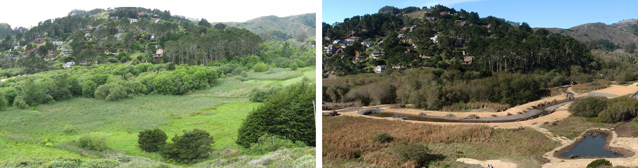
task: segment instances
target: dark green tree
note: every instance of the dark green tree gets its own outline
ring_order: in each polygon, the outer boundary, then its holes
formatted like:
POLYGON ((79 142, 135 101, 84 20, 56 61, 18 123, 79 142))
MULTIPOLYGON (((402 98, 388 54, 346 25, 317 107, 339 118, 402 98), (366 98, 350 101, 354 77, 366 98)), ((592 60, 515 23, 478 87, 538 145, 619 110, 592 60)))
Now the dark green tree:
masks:
POLYGON ((202 18, 198 23, 198 25, 207 27, 211 27, 211 25, 207 20, 202 18))
POLYGON ((286 87, 265 101, 263 105, 252 111, 244 121, 239 129, 236 143, 244 147, 249 148, 251 143, 257 142, 258 138, 267 133, 284 137, 295 142, 300 141, 305 143, 311 146, 315 146, 315 130, 313 106, 312 102, 315 97, 315 88, 314 84, 300 82, 286 87))
POLYGON ((154 152, 158 151, 166 144, 167 136, 165 132, 159 129, 154 129, 152 130, 148 129, 139 133, 138 137, 138 141, 139 147, 145 151, 152 152, 154 152))
POLYGON ((182 163, 189 163, 196 162, 197 160, 206 158, 209 156, 208 152, 212 151, 213 137, 207 132, 203 130, 195 129, 191 131, 184 131, 184 134, 180 136, 176 136, 171 139, 174 143, 169 143, 161 150, 161 154, 164 158, 171 159, 175 160, 182 163))

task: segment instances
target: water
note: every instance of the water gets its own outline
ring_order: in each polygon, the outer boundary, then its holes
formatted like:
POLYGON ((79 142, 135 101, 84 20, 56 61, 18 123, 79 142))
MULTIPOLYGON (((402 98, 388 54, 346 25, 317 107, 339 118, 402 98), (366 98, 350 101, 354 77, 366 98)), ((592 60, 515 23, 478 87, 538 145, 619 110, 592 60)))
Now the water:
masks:
POLYGON ((606 141, 605 137, 600 134, 594 137, 590 136, 586 136, 582 141, 567 152, 564 153, 559 156, 567 158, 573 155, 579 155, 579 157, 602 157, 606 158, 615 157, 621 157, 624 155, 620 154, 614 154, 610 151, 603 149, 604 144, 605 145, 606 141))

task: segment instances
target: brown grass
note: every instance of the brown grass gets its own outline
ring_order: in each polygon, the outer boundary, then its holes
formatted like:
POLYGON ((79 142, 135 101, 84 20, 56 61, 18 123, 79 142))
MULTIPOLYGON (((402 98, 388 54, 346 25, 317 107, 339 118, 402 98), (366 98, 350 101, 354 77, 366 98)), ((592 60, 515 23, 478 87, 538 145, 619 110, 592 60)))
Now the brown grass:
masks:
POLYGON ((323 102, 322 107, 323 110, 336 110, 345 108, 350 107, 358 107, 362 106, 359 100, 354 102, 349 102, 339 103, 327 102, 323 102))
POLYGON ((458 142, 484 142, 490 139, 492 132, 492 128, 481 126, 445 126, 425 124, 417 124, 400 121, 382 120, 359 117, 351 117, 344 116, 340 117, 323 118, 323 154, 324 158, 339 158, 348 159, 361 157, 364 152, 369 151, 374 151, 391 145, 397 142, 403 142, 443 143, 458 142), (395 139, 388 143, 374 143, 372 137, 383 131, 395 139))
POLYGON ((472 109, 486 109, 490 111, 493 111, 498 112, 507 110, 510 106, 509 104, 504 104, 488 102, 469 102, 469 103, 458 105, 445 106, 440 110, 443 111, 458 111, 472 109))

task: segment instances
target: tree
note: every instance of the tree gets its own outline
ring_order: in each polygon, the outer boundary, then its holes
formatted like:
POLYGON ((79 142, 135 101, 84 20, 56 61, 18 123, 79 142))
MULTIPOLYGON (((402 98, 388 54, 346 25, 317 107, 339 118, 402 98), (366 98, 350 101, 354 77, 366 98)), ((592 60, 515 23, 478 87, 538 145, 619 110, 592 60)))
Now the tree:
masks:
POLYGON ((184 134, 181 136, 176 136, 171 139, 174 143, 168 143, 161 151, 161 155, 165 158, 169 159, 173 159, 179 162, 186 163, 191 163, 201 159, 207 158, 209 156, 208 152, 212 151, 213 137, 207 132, 199 129, 195 129, 191 131, 184 131, 184 134))
POLYGON ((207 20, 202 18, 198 23, 199 26, 211 27, 211 25, 207 20))
POLYGON ((225 24, 221 23, 216 23, 218 24, 215 24, 214 28, 219 30, 223 30, 226 29, 227 26, 225 24))
POLYGON ((304 41, 307 37, 306 33, 305 32, 301 32, 301 33, 297 35, 296 40, 297 38, 297 41, 301 42, 305 42, 304 41))
POLYGON ((265 101, 263 105, 252 111, 242 123, 239 129, 238 137, 236 143, 248 149, 251 144, 257 142, 258 138, 267 133, 284 137, 295 142, 300 141, 311 146, 315 146, 315 127, 313 106, 312 102, 315 97, 315 88, 314 84, 300 82, 286 87, 265 101))
POLYGON ((151 152, 155 152, 158 151, 166 144, 167 136, 165 132, 157 128, 152 130, 148 129, 143 131, 139 133, 138 137, 138 141, 139 147, 145 151, 151 152))
POLYGON ((632 42, 628 44, 624 47, 625 52, 632 53, 633 53, 636 48, 636 46, 634 42, 632 42))

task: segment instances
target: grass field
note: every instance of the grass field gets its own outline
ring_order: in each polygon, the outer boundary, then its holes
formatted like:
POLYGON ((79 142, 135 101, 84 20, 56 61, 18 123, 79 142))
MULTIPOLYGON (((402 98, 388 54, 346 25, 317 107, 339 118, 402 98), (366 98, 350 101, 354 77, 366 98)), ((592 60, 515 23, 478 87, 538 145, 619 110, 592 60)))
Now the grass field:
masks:
MULTIPOLYGON (((102 134, 107 136, 109 149, 113 151, 122 152, 127 155, 148 157, 154 160, 162 160, 158 153, 143 152, 137 145, 138 133, 145 129, 159 128, 165 131, 170 139, 176 135, 181 135, 183 130, 201 129, 210 133, 214 138, 213 148, 237 150, 242 148, 235 143, 238 129, 246 116, 261 104, 249 101, 248 97, 252 89, 260 87, 265 83, 275 82, 285 84, 301 81, 302 76, 309 76, 315 72, 309 68, 301 68, 294 72, 302 74, 293 78, 278 81, 272 80, 254 80, 250 82, 243 82, 233 77, 218 79, 217 84, 209 89, 190 92, 184 95, 154 95, 140 96, 112 102, 87 98, 78 98, 41 105, 32 110, 23 110, 13 107, 0 112, 0 162, 24 157, 46 158, 51 157, 84 158, 81 153, 76 153, 58 148, 62 144, 67 143, 87 134, 102 134)), ((46 75, 58 72, 47 72, 46 75)))
POLYGON ((559 135, 564 136, 570 139, 574 139, 585 131, 591 128, 607 128, 613 126, 613 124, 609 124, 597 122, 597 118, 590 118, 570 116, 570 117, 564 119, 559 122, 555 125, 551 125, 545 124, 541 126, 559 135))

